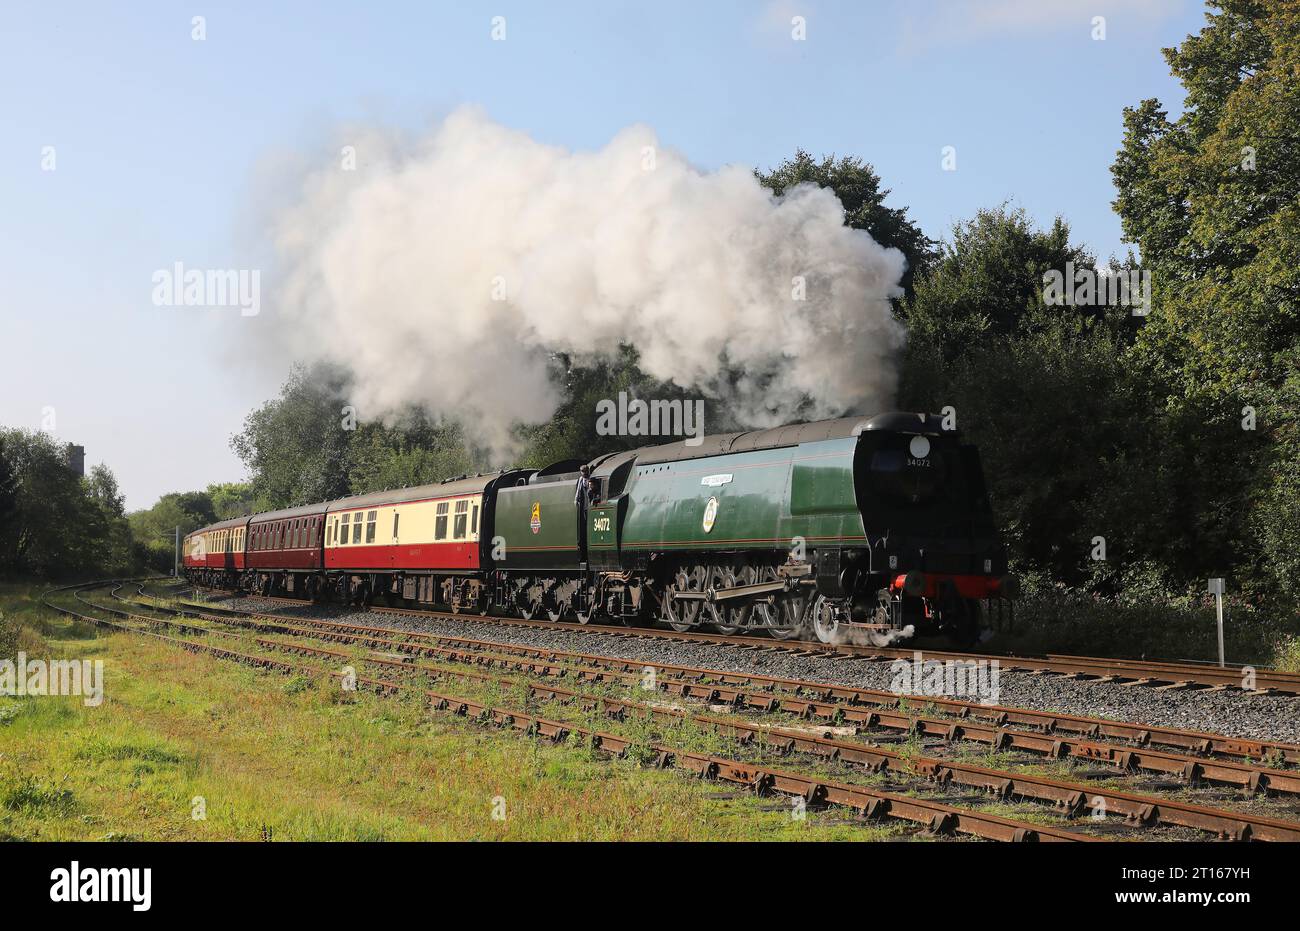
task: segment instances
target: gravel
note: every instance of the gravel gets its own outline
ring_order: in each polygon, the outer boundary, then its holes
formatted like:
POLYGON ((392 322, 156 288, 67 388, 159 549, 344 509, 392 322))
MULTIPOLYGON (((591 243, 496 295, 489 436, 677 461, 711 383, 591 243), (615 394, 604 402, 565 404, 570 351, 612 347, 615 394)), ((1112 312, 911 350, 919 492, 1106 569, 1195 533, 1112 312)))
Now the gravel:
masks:
MULTIPOLYGON (((889 691, 899 677, 893 663, 817 656, 802 656, 770 650, 651 638, 633 638, 575 628, 571 631, 513 625, 481 617, 440 618, 417 614, 375 614, 334 606, 306 605, 299 607, 250 596, 212 604, 270 613, 327 618, 348 623, 466 637, 500 643, 588 653, 653 664, 690 665, 731 672, 759 674, 889 691)), ((1167 690, 1092 680, 1071 679, 998 669, 996 691, 988 695, 991 704, 1223 734, 1229 736, 1300 744, 1300 697, 1257 695, 1237 691, 1167 690)), ((947 692, 941 696, 977 700, 982 696, 947 692)), ((773 642, 755 638, 760 645, 773 642)))

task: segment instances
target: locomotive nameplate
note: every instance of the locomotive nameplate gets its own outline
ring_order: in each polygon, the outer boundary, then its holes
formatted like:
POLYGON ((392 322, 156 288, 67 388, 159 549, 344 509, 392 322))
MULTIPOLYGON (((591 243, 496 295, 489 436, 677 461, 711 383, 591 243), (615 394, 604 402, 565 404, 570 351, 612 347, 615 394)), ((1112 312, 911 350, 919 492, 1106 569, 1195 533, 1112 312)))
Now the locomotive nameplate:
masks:
POLYGON ((701 485, 708 487, 719 487, 731 482, 733 479, 733 473, 723 473, 705 476, 701 480, 701 485))

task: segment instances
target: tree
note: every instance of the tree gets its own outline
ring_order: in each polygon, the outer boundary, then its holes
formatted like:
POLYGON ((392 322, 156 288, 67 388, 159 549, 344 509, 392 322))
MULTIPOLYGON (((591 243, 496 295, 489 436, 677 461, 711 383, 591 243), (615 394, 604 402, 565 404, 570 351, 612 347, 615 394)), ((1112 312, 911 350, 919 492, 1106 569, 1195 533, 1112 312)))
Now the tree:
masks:
POLYGON ((453 477, 487 469, 487 459, 471 450, 461 426, 455 423, 435 423, 422 411, 413 408, 391 425, 376 422, 360 424, 351 440, 348 453, 348 482, 353 494, 438 482, 453 477))
POLYGON ((917 281, 913 297, 903 303, 911 341, 936 349, 949 362, 986 337, 1006 336, 1042 327, 1064 315, 1075 314, 1106 319, 1104 308, 1081 306, 1056 307, 1045 304, 1045 274, 1053 270, 1064 274, 1070 262, 1077 267, 1092 267, 1096 262, 1084 248, 1069 244, 1069 227, 1059 216, 1048 230, 1035 230, 1023 209, 1004 206, 979 211, 973 219, 954 225, 951 241, 940 245, 939 254, 927 274, 917 281))
POLYGON ((1147 100, 1125 111, 1125 138, 1111 170, 1118 190, 1115 202, 1127 238, 1137 243, 1155 282, 1155 302, 1132 358, 1162 390, 1161 404, 1193 431, 1196 446, 1211 462, 1223 489, 1203 505, 1221 513, 1242 514, 1249 530, 1239 538, 1231 560, 1247 584, 1267 575, 1276 594, 1295 591, 1295 559, 1284 550, 1294 543, 1295 462, 1300 454, 1300 410, 1295 403, 1294 376, 1300 352, 1300 144, 1300 0, 1213 0, 1204 30, 1163 53, 1185 90, 1182 115, 1172 121, 1158 100, 1147 100), (1254 431, 1237 427, 1254 420, 1254 431))
POLYGON ((68 469, 64 447, 45 434, 13 429, 0 434, 4 465, 0 467, 0 503, 9 513, 0 537, 0 566, 11 572, 43 577, 65 574, 108 574, 130 568, 132 547, 115 478, 106 466, 96 466, 85 480, 68 469))
POLYGON ((181 536, 217 520, 212 501, 207 492, 166 493, 151 508, 131 513, 128 518, 140 561, 159 571, 171 572, 175 559, 175 535, 178 527, 181 536))
POLYGON ((256 508, 256 496, 250 483, 231 483, 215 483, 208 486, 206 492, 216 519, 225 520, 253 513, 256 508))
MULTIPOLYGON (((639 354, 632 346, 622 345, 616 358, 595 360, 585 365, 576 364, 566 355, 557 355, 553 361, 553 380, 561 387, 564 399, 549 422, 520 430, 526 444, 520 459, 520 465, 539 468, 562 459, 591 458, 605 453, 637 448, 659 442, 671 442, 673 437, 656 437, 605 435, 598 432, 597 404, 601 402, 616 402, 621 392, 630 400, 638 398, 691 403, 700 398, 700 392, 650 378, 638 367, 639 354)), ((736 427, 724 403, 717 399, 706 399, 706 430, 711 433, 723 432, 736 427)))
POLYGON ((347 454, 351 436, 350 421, 344 410, 348 379, 336 368, 321 366, 309 370, 300 365, 294 367, 279 396, 248 415, 242 431, 231 439, 231 445, 248 469, 260 511, 340 497, 349 493, 347 454))
POLYGON ((17 527, 19 495, 18 480, 15 465, 6 449, 5 436, 0 432, 0 574, 10 568, 9 562, 12 558, 17 527))
POLYGON ((1094 536, 1104 536, 1115 551, 1132 553, 1145 530, 1109 506, 1115 478, 1133 440, 1132 424, 1141 407, 1122 361, 1135 329, 1127 308, 1047 303, 1044 276, 1051 271, 1065 272, 1068 262, 1090 270, 1095 260, 1081 247, 1070 242, 1068 225, 1058 217, 1048 229, 1036 229, 1023 210, 1002 205, 957 225, 929 272, 917 280, 914 297, 904 305, 910 333, 899 398, 903 408, 937 411, 950 406, 957 414, 957 426, 981 448, 991 497, 1018 566, 1047 572, 1054 579, 1080 584, 1090 580, 1088 561, 1094 536))
POLYGON ((124 496, 120 493, 117 481, 111 470, 103 464, 96 464, 83 482, 87 497, 86 533, 100 540, 95 562, 109 572, 127 571, 133 561, 133 539, 124 508, 124 496))

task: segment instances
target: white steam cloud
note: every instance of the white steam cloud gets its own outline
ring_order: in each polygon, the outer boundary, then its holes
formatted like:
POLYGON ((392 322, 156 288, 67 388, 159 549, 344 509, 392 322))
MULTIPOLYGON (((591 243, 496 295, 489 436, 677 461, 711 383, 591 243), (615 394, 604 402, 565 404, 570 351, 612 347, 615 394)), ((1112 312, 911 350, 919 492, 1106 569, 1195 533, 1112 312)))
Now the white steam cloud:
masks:
POLYGON ((582 358, 613 354, 622 342, 638 348, 642 370, 656 378, 726 397, 737 417, 755 427, 787 422, 807 398, 816 417, 884 409, 893 397, 896 355, 905 337, 889 308, 906 264, 901 254, 844 225, 841 203, 828 191, 803 185, 776 199, 742 166, 704 174, 658 143, 650 128, 631 126, 597 152, 568 152, 495 124, 475 109, 452 113, 426 137, 412 143, 373 137, 357 141, 354 172, 334 163, 309 174, 296 202, 279 214, 273 230, 284 282, 270 310, 296 355, 343 364, 354 374, 353 401, 361 417, 381 416, 415 403, 438 415, 467 419, 498 454, 509 453, 511 425, 546 421, 560 400, 545 371, 550 352, 565 351, 582 358), (720 383, 724 361, 741 379, 733 386, 720 383), (803 300, 797 299, 798 278, 805 280, 803 300))

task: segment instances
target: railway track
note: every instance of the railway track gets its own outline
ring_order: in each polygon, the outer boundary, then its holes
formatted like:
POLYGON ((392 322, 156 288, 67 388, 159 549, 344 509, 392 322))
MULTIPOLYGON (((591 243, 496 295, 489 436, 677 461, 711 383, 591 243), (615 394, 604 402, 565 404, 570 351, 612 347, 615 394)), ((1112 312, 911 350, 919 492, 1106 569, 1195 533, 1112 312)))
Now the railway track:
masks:
MULTIPOLYGON (((360 659, 396 676, 456 677, 526 688, 531 699, 566 702, 597 708, 604 716, 646 715, 669 722, 685 720, 726 733, 741 744, 783 754, 797 754, 875 772, 904 773, 938 785, 961 787, 1000 797, 1043 802, 1070 815, 1099 806, 1133 825, 1190 828, 1233 839, 1300 840, 1300 824, 1168 799, 979 766, 948 759, 906 756, 875 746, 733 718, 723 719, 683 710, 604 696, 594 698, 552 683, 553 678, 636 687, 640 663, 619 671, 610 657, 511 647, 502 644, 310 619, 277 618, 251 613, 237 620, 233 611, 207 614, 208 621, 222 624, 243 623, 300 638, 325 639, 373 650, 360 659), (412 662, 411 653, 450 663, 506 668, 549 681, 509 681, 476 670, 421 666, 412 662), (380 637, 381 632, 403 638, 380 637)), ((1143 771, 1179 776, 1190 782, 1215 782, 1253 791, 1293 794, 1300 789, 1297 773, 1228 759, 1249 748, 1294 761, 1300 748, 1287 745, 1243 748, 1228 738, 1118 723, 1025 713, 1040 725, 1073 726, 1096 735, 1104 725, 1131 736, 1194 746, 1203 757, 1069 738, 1039 730, 932 718, 878 710, 899 696, 770 677, 748 677, 751 681, 726 683, 706 680, 748 678, 696 667, 658 667, 656 689, 752 712, 791 714, 799 717, 851 723, 862 731, 883 730, 953 741, 966 740, 1004 749, 1113 764, 1118 772, 1143 771), (840 691, 810 698, 809 692, 840 691)), ((317 646, 257 638, 256 647, 344 663, 359 661, 355 655, 317 646)), ((195 632, 196 626, 100 605, 91 606, 145 623, 164 623, 195 632)), ((965 712, 1000 715, 1017 709, 989 709, 973 704, 965 712)), ((753 762, 731 760, 739 772, 754 774, 753 762)), ((815 786, 810 800, 826 800, 815 786)))
MULTIPOLYGON (((936 834, 962 834, 996 841, 1087 842, 1096 839, 1067 829, 1018 821, 975 810, 739 760, 688 751, 657 743, 651 745, 658 766, 679 768, 706 777, 748 787, 759 793, 775 793, 848 809, 864 819, 889 818, 910 822, 936 834)), ((416 693, 424 696, 434 710, 514 730, 557 743, 577 737, 596 750, 620 757, 630 749, 634 741, 621 735, 432 690, 372 677, 355 677, 355 685, 384 694, 416 693)), ((55 612, 113 632, 142 636, 186 650, 282 673, 340 678, 347 674, 173 637, 96 616, 86 611, 107 610, 83 598, 83 592, 116 584, 110 581, 54 588, 42 596, 42 603, 55 612), (71 590, 81 609, 58 604, 50 596, 71 590)))
MULTIPOLYGON (((1266 694, 1300 695, 1300 674, 1245 666, 1218 666, 1208 663, 1156 661, 1048 654, 1041 656, 1019 656, 1007 654, 979 654, 927 649, 922 651, 925 661, 986 662, 997 661, 1002 669, 1037 674, 1090 679, 1164 689, 1205 689, 1266 694)), ((491 615, 470 615, 441 611, 372 605, 362 609, 372 613, 448 619, 482 620, 509 626, 586 633, 624 638, 724 644, 741 648, 891 663, 899 659, 912 660, 918 650, 794 640, 771 640, 750 636, 736 636, 698 632, 678 632, 652 627, 565 623, 491 615)), ((312 604, 301 600, 274 596, 258 596, 270 601, 301 607, 312 604)), ((242 593, 210 590, 224 597, 239 597, 242 593)))
MULTIPOLYGON (((1222 735, 934 697, 914 700, 947 715, 940 720, 918 719, 923 734, 976 738, 995 746, 1018 739, 1014 726, 1033 730, 1036 741, 1024 741, 1024 748, 1063 755, 1071 753, 1140 768, 1140 760, 1123 755, 1139 748, 1166 748, 1188 752, 1202 758, 1274 760, 1281 764, 1300 764, 1300 745, 1226 737, 1222 735), (1096 741, 1107 739, 1121 741, 1107 756, 1096 741), (1050 746, 1042 741, 1045 736, 1055 737, 1050 746), (1077 746, 1065 739, 1078 737, 1077 746)), ((837 720, 855 724, 870 723, 873 711, 882 727, 897 719, 880 715, 907 703, 907 698, 891 692, 757 674, 657 662, 652 665, 663 690, 687 697, 763 710, 775 708, 816 720, 837 720)), ((304 618, 220 608, 221 612, 185 611, 193 616, 218 620, 235 615, 262 622, 269 629, 292 630, 345 643, 366 637, 373 646, 390 651, 434 655, 464 654, 467 660, 494 664, 518 663, 517 668, 547 668, 547 664, 575 663, 574 677, 597 680, 608 673, 643 676, 648 663, 603 655, 473 639, 468 637, 351 624, 327 619, 310 619, 310 628, 303 628, 304 618), (451 645, 452 649, 420 644, 451 645)))

